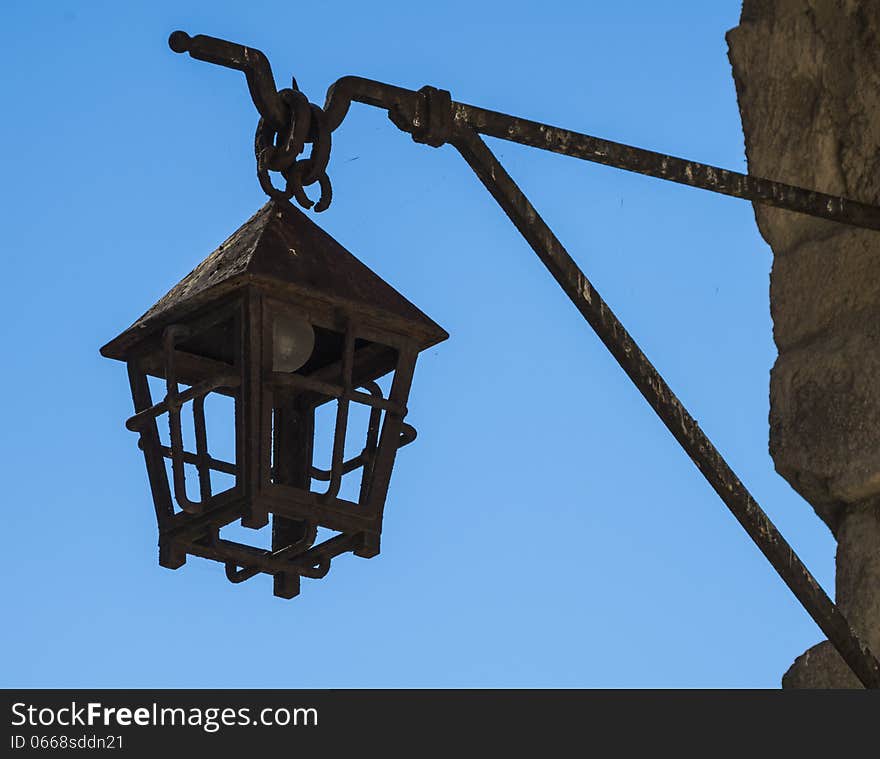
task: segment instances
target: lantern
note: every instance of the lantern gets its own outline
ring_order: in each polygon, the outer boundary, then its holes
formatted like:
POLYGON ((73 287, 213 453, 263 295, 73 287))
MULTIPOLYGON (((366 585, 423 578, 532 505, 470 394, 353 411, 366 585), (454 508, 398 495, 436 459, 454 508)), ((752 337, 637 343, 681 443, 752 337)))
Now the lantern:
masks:
POLYGON ((300 577, 325 577, 334 557, 349 551, 367 559, 379 553, 384 504, 397 449, 415 439, 415 430, 403 420, 418 352, 447 339, 447 333, 288 202, 272 200, 261 209, 134 324, 100 350, 103 356, 127 362, 135 413, 125 425, 139 434, 158 522, 160 565, 176 570, 192 555, 224 563, 228 580, 237 583, 263 572, 274 576, 274 595, 290 599, 299 593, 300 577), (228 426, 234 430, 234 453, 226 459, 215 454, 206 424, 206 404, 214 398, 231 399, 228 426), (220 529, 235 522, 258 530, 271 520, 271 547, 261 548, 220 537, 220 529), (318 466, 315 450, 322 446, 330 452, 326 466, 318 466), (149 377, 162 379, 162 397, 153 397, 149 377), (350 420, 357 414, 365 423, 357 441, 350 420), (167 441, 160 434, 160 424, 168 424, 167 441))

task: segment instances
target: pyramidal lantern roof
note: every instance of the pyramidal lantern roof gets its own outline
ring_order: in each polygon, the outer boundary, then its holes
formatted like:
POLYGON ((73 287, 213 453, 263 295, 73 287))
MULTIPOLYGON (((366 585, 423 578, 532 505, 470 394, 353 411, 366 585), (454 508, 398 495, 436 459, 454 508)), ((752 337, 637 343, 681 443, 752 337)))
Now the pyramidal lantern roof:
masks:
POLYGON ((395 323, 402 323, 407 333, 416 336, 421 351, 448 338, 448 333, 291 204, 272 200, 265 205, 130 327, 102 348, 101 355, 121 360, 134 345, 192 310, 250 282, 260 283, 294 296, 301 295, 343 305, 373 318, 393 331, 395 323))

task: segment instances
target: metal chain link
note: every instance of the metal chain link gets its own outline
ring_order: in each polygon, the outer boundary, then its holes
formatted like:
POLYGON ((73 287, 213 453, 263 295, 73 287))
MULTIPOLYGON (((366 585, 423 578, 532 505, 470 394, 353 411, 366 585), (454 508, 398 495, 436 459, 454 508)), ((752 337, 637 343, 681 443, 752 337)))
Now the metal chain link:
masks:
POLYGON ((292 197, 305 209, 313 208, 317 213, 327 209, 332 199, 332 186, 326 170, 330 155, 331 135, 323 109, 309 101, 304 94, 294 87, 281 90, 277 92, 287 111, 287 122, 280 131, 273 128, 265 117, 260 118, 256 129, 254 145, 258 179, 261 187, 267 195, 274 199, 289 201, 292 197), (304 188, 316 183, 320 186, 320 197, 317 204, 308 197, 304 188), (275 187, 269 171, 280 172, 285 180, 284 190, 275 187), (308 157, 300 158, 307 142, 312 144, 308 157))

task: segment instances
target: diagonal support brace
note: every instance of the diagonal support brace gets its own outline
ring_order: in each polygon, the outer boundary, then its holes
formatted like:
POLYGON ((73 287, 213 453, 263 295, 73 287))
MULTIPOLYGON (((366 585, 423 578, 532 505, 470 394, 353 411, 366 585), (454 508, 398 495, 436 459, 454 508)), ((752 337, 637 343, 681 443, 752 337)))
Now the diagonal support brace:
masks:
POLYGON ((462 129, 453 137, 453 144, 507 215, 575 306, 722 500, 859 679, 867 688, 880 688, 880 665, 867 646, 860 640, 838 608, 830 599, 677 397, 635 342, 516 184, 479 136, 472 130, 462 129))

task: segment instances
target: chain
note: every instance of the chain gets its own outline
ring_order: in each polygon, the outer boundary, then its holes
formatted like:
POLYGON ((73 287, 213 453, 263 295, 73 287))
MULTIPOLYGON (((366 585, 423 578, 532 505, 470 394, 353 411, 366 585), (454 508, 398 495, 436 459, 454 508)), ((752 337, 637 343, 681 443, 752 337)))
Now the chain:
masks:
POLYGON ((304 208, 320 212, 328 208, 332 199, 332 187, 326 170, 330 155, 331 135, 323 109, 308 101, 307 97, 297 89, 294 81, 293 87, 280 90, 278 95, 285 108, 287 118, 284 127, 277 131, 264 116, 259 119, 254 142, 258 179, 261 187, 267 195, 274 199, 288 201, 292 198, 304 208), (304 188, 316 183, 319 187, 320 195, 317 204, 308 197, 304 188), (269 171, 280 172, 285 180, 284 189, 277 188, 273 183, 269 171), (311 143, 311 149, 307 158, 300 158, 307 143, 311 143))

